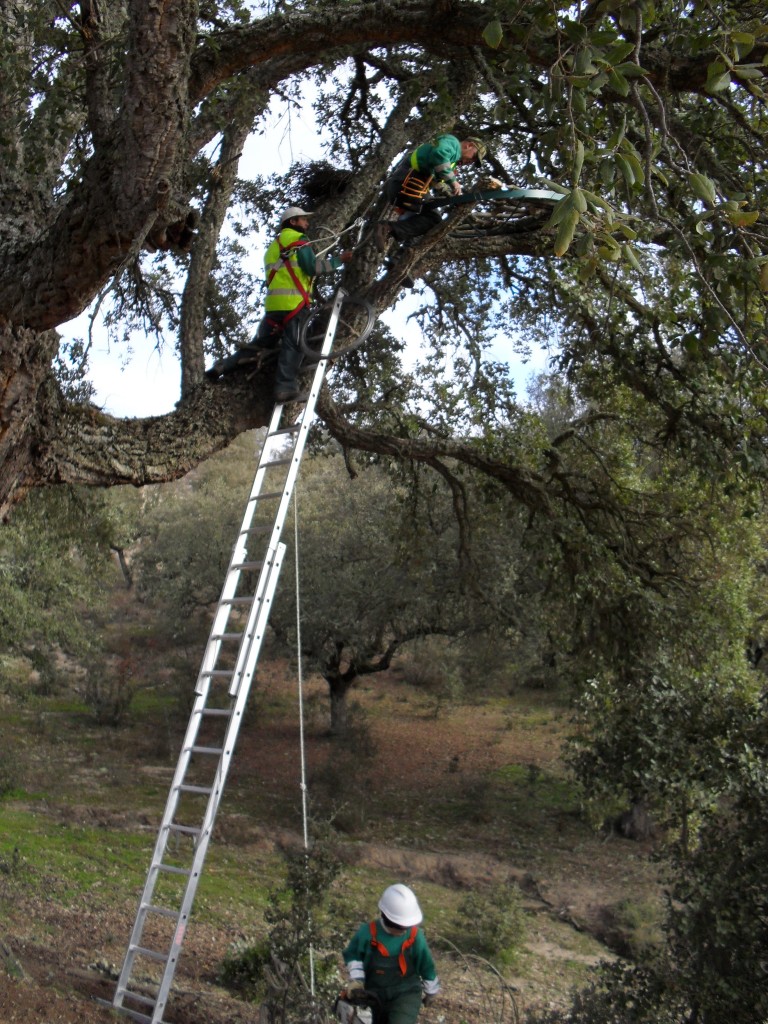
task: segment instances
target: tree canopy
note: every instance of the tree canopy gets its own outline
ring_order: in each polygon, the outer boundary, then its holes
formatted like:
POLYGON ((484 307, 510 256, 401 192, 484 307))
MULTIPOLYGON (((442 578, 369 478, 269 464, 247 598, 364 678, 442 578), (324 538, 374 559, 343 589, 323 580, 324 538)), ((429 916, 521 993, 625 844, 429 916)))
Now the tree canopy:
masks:
MULTIPOLYGON (((601 497, 581 490, 567 463, 603 416, 632 416, 631 397, 647 408, 644 441, 661 452, 672 449, 728 480, 764 471, 766 349, 764 323, 768 267, 765 209, 765 90, 768 35, 758 3, 596 0, 571 5, 517 0, 309 0, 259 3, 132 0, 106 5, 17 0, 0 3, 4 84, 0 101, 0 505, 6 511, 28 489, 65 481, 99 486, 176 478, 240 433, 266 421, 270 394, 267 373, 211 384, 203 378, 206 361, 248 337, 260 298, 242 264, 243 242, 258 227, 273 228, 277 209, 287 200, 312 200, 324 230, 334 233, 381 210, 380 186, 394 160, 441 129, 486 138, 491 173, 508 185, 547 185, 563 194, 554 211, 522 205, 466 204, 387 268, 367 232, 344 276, 344 285, 385 311, 399 298, 405 273, 416 279, 425 359, 417 380, 403 368, 401 342, 382 330, 358 358, 336 373, 322 403, 322 419, 343 445, 434 462, 450 456, 497 478, 524 507, 543 513, 562 500, 589 516, 601 497), (56 328, 100 300, 115 332, 155 328, 174 340, 181 364, 181 395, 173 413, 141 420, 113 419, 90 404, 81 377, 82 348, 62 350, 56 328), (513 439, 522 413, 503 364, 489 357, 489 346, 500 339, 511 348, 551 340, 560 352, 560 373, 588 405, 558 437, 521 448, 513 439), (247 136, 264 132, 272 99, 289 106, 310 102, 334 177, 274 163, 275 174, 253 182, 239 178, 239 161, 247 136)), ((263 135, 263 150, 277 152, 273 135, 263 135)))

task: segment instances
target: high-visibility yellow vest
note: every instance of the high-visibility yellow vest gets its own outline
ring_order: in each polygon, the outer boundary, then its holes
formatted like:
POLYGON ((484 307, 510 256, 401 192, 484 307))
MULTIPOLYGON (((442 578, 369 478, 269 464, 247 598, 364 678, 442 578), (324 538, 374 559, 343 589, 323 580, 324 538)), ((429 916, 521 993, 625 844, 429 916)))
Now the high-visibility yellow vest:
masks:
POLYGON ((288 311, 300 308, 308 303, 312 288, 313 279, 300 268, 297 256, 299 246, 295 244, 304 237, 302 233, 289 227, 283 229, 267 249, 264 262, 268 288, 265 304, 266 312, 288 311))

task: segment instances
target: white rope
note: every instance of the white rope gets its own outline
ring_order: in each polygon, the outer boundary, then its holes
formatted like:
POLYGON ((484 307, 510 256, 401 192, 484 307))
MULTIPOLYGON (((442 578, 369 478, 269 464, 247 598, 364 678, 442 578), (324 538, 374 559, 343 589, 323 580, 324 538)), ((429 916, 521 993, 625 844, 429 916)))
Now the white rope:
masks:
MULTIPOLYGON (((305 744, 301 628, 300 589, 298 515, 298 497, 299 491, 297 482, 294 492, 294 542, 295 564, 296 605, 298 703, 300 746, 300 786, 302 797, 302 810, 303 836, 306 864, 308 870, 309 844, 309 826, 307 777, 305 744)), ((315 996, 315 971, 313 947, 310 942, 308 952, 309 958, 310 992, 313 1000, 315 996)), ((311 934, 311 912, 309 910, 308 929, 311 934)))
POLYGON ((321 258, 333 248, 337 245, 342 236, 357 229, 358 235, 354 243, 355 247, 359 242, 361 237, 364 224, 364 216, 358 218, 348 227, 335 234, 331 234, 321 235, 317 238, 312 240, 315 253, 317 258, 321 258), (330 244, 319 250, 315 248, 316 244, 321 243, 328 242, 330 238, 330 244))

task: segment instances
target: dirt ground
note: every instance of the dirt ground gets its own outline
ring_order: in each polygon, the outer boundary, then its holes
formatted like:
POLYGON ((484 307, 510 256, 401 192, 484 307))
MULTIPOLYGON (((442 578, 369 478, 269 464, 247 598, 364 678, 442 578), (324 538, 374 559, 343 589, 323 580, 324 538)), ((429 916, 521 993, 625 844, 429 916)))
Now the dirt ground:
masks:
MULTIPOLYGON (((538 773, 553 770, 559 759, 560 736, 556 722, 533 727, 496 704, 454 707, 436 715, 428 701, 413 707, 412 692, 395 675, 359 692, 378 761, 391 769, 367 775, 362 800, 385 811, 382 817, 371 815, 364 841, 357 834, 341 848, 349 863, 400 878, 463 890, 511 881, 520 887, 529 921, 524 970, 512 969, 503 989, 491 971, 469 972, 466 961, 444 955, 439 959, 443 996, 421 1015, 424 1024, 462 1024, 471 1020, 514 1022, 526 1007, 563 1004, 569 969, 613 954, 594 939, 604 937, 606 910, 632 893, 653 891, 654 872, 649 862, 650 850, 624 840, 594 836, 569 813, 551 814, 543 850, 530 823, 518 830, 491 804, 479 816, 473 812, 473 794, 482 794, 483 781, 510 764, 527 766, 534 786, 538 773), (465 797, 448 832, 456 842, 411 829, 404 837, 401 822, 387 822, 386 809, 395 801, 411 807, 417 819, 427 804, 437 804, 451 788, 465 797)), ((136 903, 115 906, 101 890, 87 906, 50 892, 13 892, 13 878, 0 873, 0 898, 10 898, 11 918, 0 923, 0 1021, 7 1024, 96 1024, 125 1017, 110 1008, 116 976, 132 926, 136 903)), ((258 1007, 231 996, 215 984, 215 972, 232 941, 242 935, 237 923, 227 930, 198 924, 189 931, 164 1019, 170 1024, 242 1024, 258 1021, 258 1007)), ((296 800, 297 772, 296 730, 289 717, 281 726, 272 715, 248 724, 241 735, 229 785, 242 792, 257 781, 262 797, 273 805, 296 800)), ((153 830, 152 815, 100 806, 95 783, 99 762, 75 769, 86 800, 47 806, 52 822, 67 820, 134 830, 153 830)), ((216 828, 225 841, 238 843, 238 856, 249 857, 297 840, 297 830, 236 815, 228 816, 223 808, 216 828)), ((323 778, 335 754, 322 726, 309 725, 305 749, 311 777, 323 778)), ((267 697, 282 698, 279 674, 261 681, 267 697)), ((320 707, 323 686, 314 694, 320 707)))

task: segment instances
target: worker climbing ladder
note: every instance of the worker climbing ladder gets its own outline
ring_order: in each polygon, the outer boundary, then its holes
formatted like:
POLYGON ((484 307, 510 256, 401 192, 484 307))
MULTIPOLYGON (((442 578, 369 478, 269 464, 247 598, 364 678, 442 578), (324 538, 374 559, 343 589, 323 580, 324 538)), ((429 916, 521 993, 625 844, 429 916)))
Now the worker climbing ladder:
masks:
MULTIPOLYGON (((345 303, 365 306, 339 289, 330 305, 313 310, 302 336, 302 348, 317 360, 309 392, 295 401, 305 403, 298 421, 282 426, 285 405, 275 405, 211 628, 196 685, 193 707, 165 808, 121 973, 111 1006, 133 1019, 148 1024, 161 1024, 189 920, 260 651, 286 547, 281 537, 304 449, 345 303), (315 344, 320 338, 317 324, 322 325, 322 343, 318 350, 315 344)), ((368 325, 343 350, 348 351, 366 336, 373 323, 373 312, 367 307, 368 325)))

